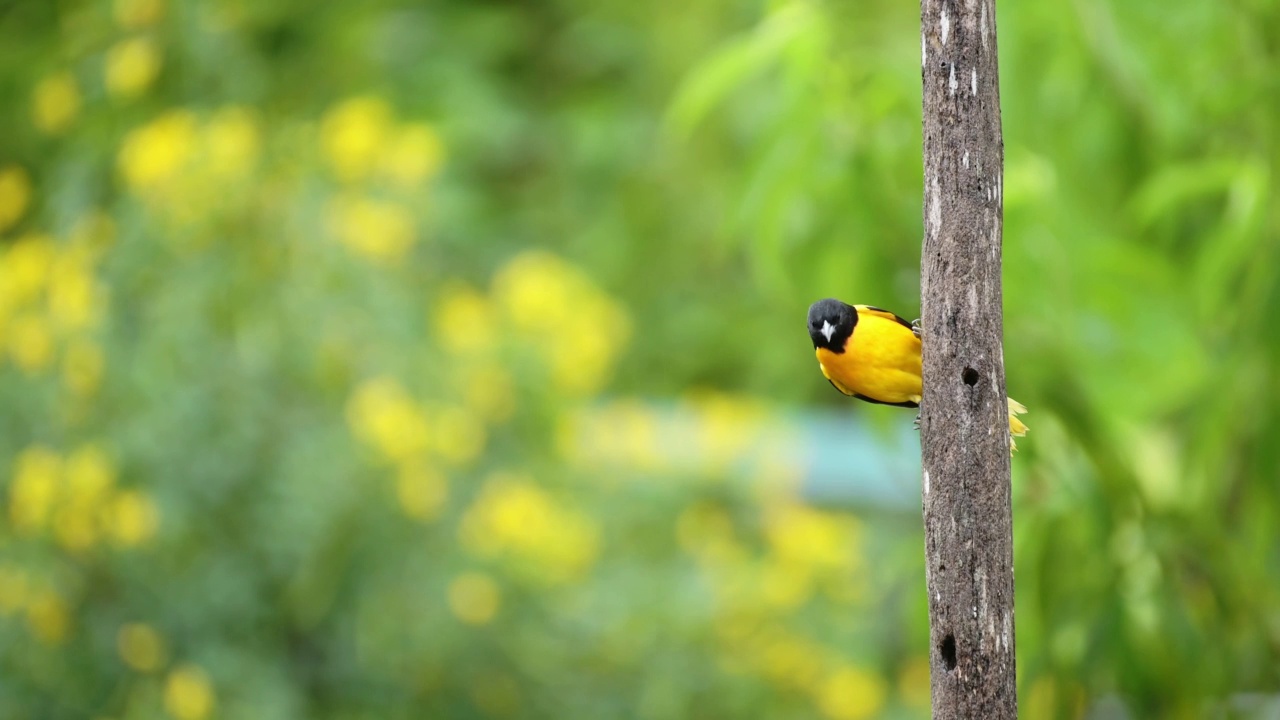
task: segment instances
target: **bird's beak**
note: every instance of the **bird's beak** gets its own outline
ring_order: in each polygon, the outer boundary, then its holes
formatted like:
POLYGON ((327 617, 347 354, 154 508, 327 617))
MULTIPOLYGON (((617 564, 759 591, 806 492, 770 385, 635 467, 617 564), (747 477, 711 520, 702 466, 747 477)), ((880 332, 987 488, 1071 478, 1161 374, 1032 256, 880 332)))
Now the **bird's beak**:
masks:
POLYGON ((826 338, 829 343, 831 341, 836 329, 829 321, 824 321, 821 332, 826 338))

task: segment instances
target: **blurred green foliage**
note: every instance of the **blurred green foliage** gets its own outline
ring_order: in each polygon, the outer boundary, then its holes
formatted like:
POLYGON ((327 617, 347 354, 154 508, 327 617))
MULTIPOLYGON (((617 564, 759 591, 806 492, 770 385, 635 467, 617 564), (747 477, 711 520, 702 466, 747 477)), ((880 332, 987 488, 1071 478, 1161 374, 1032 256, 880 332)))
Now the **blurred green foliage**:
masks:
MULTIPOLYGON (((812 505, 799 490, 806 469, 785 448, 799 430, 789 419, 818 403, 882 423, 905 422, 901 411, 846 403, 820 380, 800 321, 808 302, 828 294, 916 314, 920 225, 919 17, 912 3, 785 0, 305 3, 298 0, 73 0, 0 5, 0 718, 858 718, 928 716, 927 624, 918 515, 812 505)), ((1014 468, 1020 702, 1026 718, 1079 717, 1098 708, 1135 717, 1263 717, 1280 688, 1280 292, 1280 224, 1274 168, 1280 167, 1280 5, 1264 0, 1171 5, 1153 0, 1001 3, 999 19, 1005 140, 1005 340, 1008 386, 1033 412, 1014 468)))

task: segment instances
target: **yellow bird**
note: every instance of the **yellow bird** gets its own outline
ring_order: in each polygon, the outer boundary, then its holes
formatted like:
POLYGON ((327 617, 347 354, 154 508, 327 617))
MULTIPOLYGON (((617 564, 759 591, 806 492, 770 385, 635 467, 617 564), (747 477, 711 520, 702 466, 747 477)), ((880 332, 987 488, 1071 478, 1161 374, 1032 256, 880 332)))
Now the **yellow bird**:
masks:
MULTIPOLYGON (((823 375, 842 393, 873 403, 915 408, 919 405, 922 395, 922 361, 919 328, 893 313, 870 305, 851 305, 829 297, 814 303, 808 312, 808 328, 823 375)), ((1026 412, 1025 407, 1009 397, 1008 401, 1011 450, 1017 450, 1013 436, 1024 436, 1029 428, 1016 416, 1026 412)))

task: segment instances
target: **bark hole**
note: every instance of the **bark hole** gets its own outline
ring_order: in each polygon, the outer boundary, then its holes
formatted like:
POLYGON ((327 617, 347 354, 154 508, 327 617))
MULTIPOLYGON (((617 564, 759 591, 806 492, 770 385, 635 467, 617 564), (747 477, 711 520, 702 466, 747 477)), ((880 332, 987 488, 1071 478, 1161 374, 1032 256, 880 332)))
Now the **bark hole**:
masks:
POLYGON ((943 640, 939 648, 945 666, 948 671, 954 670, 957 664, 956 643, 953 635, 948 633, 943 640))

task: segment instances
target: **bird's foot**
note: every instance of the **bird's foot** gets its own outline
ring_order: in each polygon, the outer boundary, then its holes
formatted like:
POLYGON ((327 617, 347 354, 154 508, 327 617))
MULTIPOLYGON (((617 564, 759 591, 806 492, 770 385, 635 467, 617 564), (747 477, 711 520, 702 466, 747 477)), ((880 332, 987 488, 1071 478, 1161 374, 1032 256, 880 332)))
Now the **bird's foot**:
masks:
POLYGON ((922 330, 921 319, 917 318, 911 322, 911 328, 913 333, 918 339, 922 337, 922 330))
POLYGON ((918 412, 915 417, 913 421, 913 428, 920 431, 921 423, 921 416, 919 412, 918 412))

